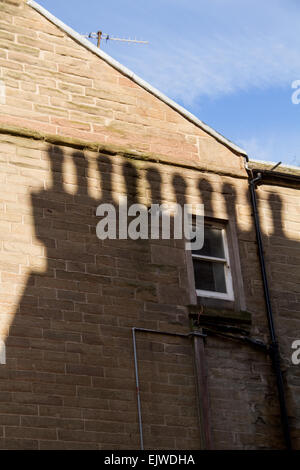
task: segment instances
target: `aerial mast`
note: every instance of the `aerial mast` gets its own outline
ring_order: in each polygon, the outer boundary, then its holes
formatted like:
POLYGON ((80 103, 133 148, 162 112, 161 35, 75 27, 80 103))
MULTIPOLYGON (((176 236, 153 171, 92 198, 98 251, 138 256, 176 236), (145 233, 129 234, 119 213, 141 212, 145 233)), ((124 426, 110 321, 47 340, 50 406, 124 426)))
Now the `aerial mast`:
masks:
POLYGON ((100 30, 99 31, 90 33, 84 34, 82 36, 89 39, 96 39, 97 41, 97 47, 100 48, 102 39, 106 39, 106 42, 110 40, 115 41, 131 43, 136 44, 149 44, 149 42, 147 41, 135 39, 127 38, 121 38, 109 35, 104 33, 100 30))

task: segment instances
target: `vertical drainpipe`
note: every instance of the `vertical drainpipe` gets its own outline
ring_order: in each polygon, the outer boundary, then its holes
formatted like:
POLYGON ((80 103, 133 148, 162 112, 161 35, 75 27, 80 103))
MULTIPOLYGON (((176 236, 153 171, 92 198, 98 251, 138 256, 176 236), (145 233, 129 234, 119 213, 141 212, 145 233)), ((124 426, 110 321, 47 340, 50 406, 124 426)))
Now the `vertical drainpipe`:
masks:
POLYGON ((137 396, 138 414, 139 430, 140 440, 140 450, 144 450, 143 428, 142 419, 141 404, 140 389, 139 382, 138 361, 137 357, 136 340, 136 328, 132 328, 133 347, 134 355, 135 376, 136 380, 136 390, 137 396))
POLYGON ((186 338, 193 337, 196 386, 197 390, 199 423, 201 446, 201 450, 211 450, 211 441, 209 417, 209 404, 207 384, 207 373, 204 350, 204 339, 206 335, 204 335, 202 330, 197 327, 187 334, 176 333, 154 330, 132 327, 132 334, 134 358, 136 385, 138 413, 140 440, 140 449, 144 451, 143 428, 139 381, 138 360, 136 342, 136 331, 147 333, 158 334, 186 338))
POLYGON ((271 302, 267 276, 266 269, 260 222, 257 204, 256 189, 257 184, 262 180, 262 175, 258 175, 255 179, 248 168, 248 157, 246 157, 246 163, 245 167, 249 177, 249 187, 254 218, 259 257, 262 277, 267 314, 269 330, 271 342, 270 348, 272 363, 276 377, 280 410, 282 428, 287 450, 292 450, 292 446, 289 423, 285 395, 283 378, 280 363, 280 356, 273 317, 272 307, 271 302))
POLYGON ((198 404, 199 424, 201 443, 201 450, 212 450, 212 443, 210 427, 210 413, 207 378, 207 369, 204 345, 204 336, 202 330, 194 330, 193 340, 195 373, 198 404))

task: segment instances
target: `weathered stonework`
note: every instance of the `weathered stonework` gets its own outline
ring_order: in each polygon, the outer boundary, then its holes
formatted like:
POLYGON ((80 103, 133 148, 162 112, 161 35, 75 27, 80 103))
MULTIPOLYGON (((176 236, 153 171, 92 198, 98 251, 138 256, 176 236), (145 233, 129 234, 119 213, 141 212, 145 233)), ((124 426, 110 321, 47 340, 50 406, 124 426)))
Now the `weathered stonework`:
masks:
MULTIPOLYGON (((165 202, 204 203, 206 216, 229 221, 234 228, 236 246, 234 256, 240 265, 239 302, 230 307, 206 305, 203 314, 217 325, 220 321, 244 329, 245 333, 268 344, 268 329, 253 218, 244 159, 78 44, 23 2, 0 0, 0 79, 6 83, 7 104, 1 105, 0 126, 0 332, 6 343, 7 365, 0 365, 0 447, 7 449, 125 449, 140 448, 131 328, 135 327, 185 334, 190 332, 190 305, 196 303, 189 271, 190 260, 182 242, 177 240, 99 240, 96 236, 96 207, 103 202, 118 202, 118 195, 126 195, 130 201, 147 204, 165 202)), ((205 341, 213 449, 280 449, 284 447, 274 375, 268 355, 249 344, 209 335, 205 341)), ((145 449, 199 449, 201 445, 192 340, 187 338, 142 333, 137 336, 145 449)), ((300 448, 299 424, 300 414, 298 393, 300 368, 291 364, 291 343, 300 337, 298 313, 300 309, 299 273, 300 251, 299 221, 300 205, 297 186, 287 187, 277 183, 259 185, 257 191, 272 300, 282 359, 294 447, 300 448)))

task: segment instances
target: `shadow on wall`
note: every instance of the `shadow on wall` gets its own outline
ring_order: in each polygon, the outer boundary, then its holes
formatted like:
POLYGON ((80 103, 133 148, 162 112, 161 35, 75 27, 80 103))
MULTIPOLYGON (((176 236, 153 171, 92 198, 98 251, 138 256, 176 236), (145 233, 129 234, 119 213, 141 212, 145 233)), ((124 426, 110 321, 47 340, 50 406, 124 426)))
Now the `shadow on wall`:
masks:
MULTIPOLYGON (((183 245, 177 241, 125 240, 99 240, 96 235, 96 209, 100 204, 114 202, 112 179, 114 161, 112 157, 100 155, 97 162, 102 196, 98 201, 88 195, 88 163, 83 152, 74 152, 72 156, 77 176, 77 190, 75 194, 66 193, 63 182, 63 151, 57 147, 50 147, 49 152, 53 187, 31 194, 36 237, 44 244, 47 267, 44 273, 30 273, 7 339, 7 364, 0 369, 0 424, 10 412, 17 418, 8 426, 6 435, 16 442, 21 439, 21 445, 35 448, 37 441, 44 440, 45 447, 60 447, 89 448, 139 448, 134 373, 130 329, 134 326, 158 329, 189 329, 186 305, 190 304, 190 287, 187 277, 183 245)), ((206 344, 208 357, 213 436, 217 448, 264 448, 281 446, 276 388, 269 360, 248 347, 209 338, 206 344)), ((190 350, 180 343, 176 353, 166 352, 169 346, 162 337, 161 343, 148 340, 148 354, 141 358, 142 379, 141 388, 144 397, 145 443, 151 448, 195 448, 199 445, 194 398, 195 390, 190 350), (151 366, 151 356, 165 367, 151 366), (181 373, 166 375, 173 367, 181 373)), ((152 203, 162 203, 162 175, 154 165, 138 171, 132 162, 126 161, 122 167, 128 204, 138 203, 138 180, 143 173, 143 188, 152 203)), ((255 239, 254 229, 242 231, 237 223, 246 299, 255 306, 256 298, 263 295, 254 243, 255 239)), ((277 202, 269 201, 274 223, 274 233, 268 234, 270 245, 279 238, 278 246, 285 246, 280 195, 269 195, 277 202)), ((198 183, 199 197, 210 217, 214 217, 214 190, 209 180, 201 176, 198 183)), ((228 183, 220 189, 228 215, 238 222, 236 189, 228 183)), ((183 204, 187 201, 187 183, 177 168, 171 179, 176 202, 183 204)), ((266 321, 261 310, 253 314, 253 332, 254 336, 266 334, 266 321)), ((283 317, 279 317, 279 307, 276 322, 281 330, 283 320, 297 322, 296 310, 291 312, 287 302, 283 317)), ((290 390, 289 399, 290 410, 300 412, 294 392, 290 390)), ((289 376, 293 382, 299 381, 299 370, 293 369, 289 376)), ((288 249, 300 251, 297 242, 287 241, 288 249)), ((276 291, 272 291, 275 303, 281 304, 276 291)), ((139 340, 138 347, 143 347, 143 340, 139 340)), ((296 300, 292 293, 289 300, 296 300)))

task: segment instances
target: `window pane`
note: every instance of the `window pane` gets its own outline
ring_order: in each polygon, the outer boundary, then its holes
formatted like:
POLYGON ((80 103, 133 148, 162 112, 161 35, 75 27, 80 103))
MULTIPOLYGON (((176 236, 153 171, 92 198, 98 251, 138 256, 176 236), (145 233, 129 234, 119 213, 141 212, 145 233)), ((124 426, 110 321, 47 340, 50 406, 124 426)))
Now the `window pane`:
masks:
POLYGON ((193 260, 196 290, 202 290, 223 293, 227 293, 226 287, 225 274, 225 267, 223 263, 218 263, 199 260, 194 258, 193 260))
POLYGON ((220 258, 225 258, 223 241, 222 230, 220 229, 214 228, 210 226, 204 226, 204 244, 202 250, 194 250, 193 253, 198 255, 215 257, 220 258))

